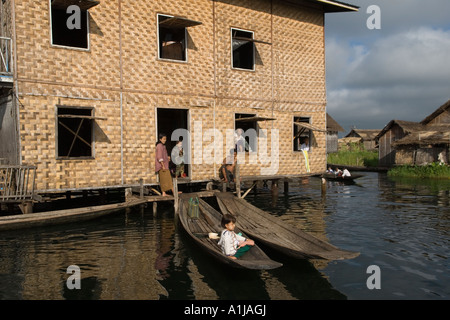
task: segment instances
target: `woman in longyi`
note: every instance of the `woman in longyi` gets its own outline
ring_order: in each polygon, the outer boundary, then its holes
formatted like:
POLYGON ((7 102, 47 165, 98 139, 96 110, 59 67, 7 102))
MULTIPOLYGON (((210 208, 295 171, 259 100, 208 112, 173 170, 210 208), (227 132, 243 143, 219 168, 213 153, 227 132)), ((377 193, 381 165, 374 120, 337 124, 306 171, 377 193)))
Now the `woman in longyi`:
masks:
POLYGON ((167 136, 161 132, 158 137, 158 142, 156 143, 155 160, 155 172, 157 172, 159 176, 160 185, 161 191, 163 196, 167 196, 166 191, 171 190, 174 194, 174 189, 172 181, 172 177, 170 173, 169 166, 169 159, 167 150, 165 144, 167 140, 167 136))

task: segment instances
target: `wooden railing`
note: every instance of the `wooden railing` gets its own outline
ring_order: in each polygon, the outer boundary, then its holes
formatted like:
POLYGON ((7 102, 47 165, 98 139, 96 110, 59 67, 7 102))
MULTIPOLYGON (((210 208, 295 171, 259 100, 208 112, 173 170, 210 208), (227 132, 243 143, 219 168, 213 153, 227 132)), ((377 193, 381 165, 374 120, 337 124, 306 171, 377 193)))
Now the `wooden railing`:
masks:
POLYGON ((12 76, 13 72, 12 67, 13 66, 12 59, 12 43, 11 38, 4 37, 0 37, 0 75, 7 76, 12 76))
POLYGON ((0 202, 21 202, 29 200, 33 200, 34 196, 36 171, 36 166, 18 165, 0 165, 0 202))

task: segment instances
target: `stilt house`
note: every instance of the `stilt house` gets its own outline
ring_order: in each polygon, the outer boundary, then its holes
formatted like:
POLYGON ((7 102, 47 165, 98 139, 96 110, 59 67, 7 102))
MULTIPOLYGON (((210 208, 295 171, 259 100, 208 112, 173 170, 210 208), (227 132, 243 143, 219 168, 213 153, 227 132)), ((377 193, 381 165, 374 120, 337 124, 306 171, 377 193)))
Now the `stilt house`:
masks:
POLYGON ((305 161, 298 147, 298 141, 305 137, 310 137, 311 147, 309 156, 311 172, 322 172, 326 167, 326 105, 324 27, 325 13, 358 11, 355 6, 332 0, 291 0, 287 1, 259 0, 164 0, 154 1, 132 0, 2 0, 1 5, 1 32, 2 66, 0 110, 0 156, 4 164, 15 165, 31 164, 36 166, 36 189, 47 192, 54 191, 120 187, 136 184, 142 178, 145 184, 156 183, 155 167, 155 144, 159 133, 167 133, 169 154, 177 139, 182 136, 185 153, 187 179, 192 182, 206 181, 218 176, 218 169, 233 142, 233 132, 239 128, 243 129, 249 146, 240 169, 241 176, 262 175, 295 175, 306 173, 305 161))
POLYGON ((380 164, 389 166, 396 165, 422 165, 437 162, 449 164, 450 157, 450 100, 449 100, 420 122, 414 122, 397 120, 393 120, 389 122, 376 138, 379 144, 379 160, 380 164))

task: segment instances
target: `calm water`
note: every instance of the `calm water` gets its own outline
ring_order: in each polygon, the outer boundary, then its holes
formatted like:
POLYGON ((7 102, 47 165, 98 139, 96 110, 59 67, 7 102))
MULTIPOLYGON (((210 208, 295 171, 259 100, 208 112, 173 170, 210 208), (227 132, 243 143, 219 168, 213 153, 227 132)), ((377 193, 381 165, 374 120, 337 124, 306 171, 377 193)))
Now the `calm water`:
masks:
POLYGON ((101 219, 83 223, 14 232, 0 233, 0 299, 208 299, 272 299, 280 300, 303 299, 450 299, 449 231, 450 227, 450 182, 406 181, 388 179, 384 174, 366 173, 355 185, 340 185, 328 182, 326 195, 321 194, 320 179, 312 178, 299 184, 290 184, 289 195, 284 195, 281 186, 278 197, 272 197, 268 189, 261 189, 258 195, 249 194, 246 199, 255 205, 341 248, 361 252, 360 256, 351 260, 327 262, 295 260, 279 255, 272 251, 265 250, 273 259, 284 263, 283 268, 267 271, 252 271, 228 269, 203 254, 174 223, 172 207, 159 205, 157 217, 153 217, 152 208, 127 210, 101 219), (66 272, 69 265, 78 265, 81 270, 81 290, 69 290, 65 284, 69 276, 66 272), (381 289, 369 290, 366 284, 368 278, 367 267, 377 265, 380 269, 381 289))

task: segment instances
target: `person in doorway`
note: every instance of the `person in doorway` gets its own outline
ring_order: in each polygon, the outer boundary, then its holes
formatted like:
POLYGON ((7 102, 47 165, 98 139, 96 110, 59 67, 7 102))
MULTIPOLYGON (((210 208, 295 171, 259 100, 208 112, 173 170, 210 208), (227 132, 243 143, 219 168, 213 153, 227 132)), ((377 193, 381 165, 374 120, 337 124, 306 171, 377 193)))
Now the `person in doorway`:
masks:
POLYGON ((236 222, 236 218, 232 215, 228 214, 224 214, 222 218, 221 225, 225 228, 221 233, 220 239, 218 243, 221 247, 224 254, 232 259, 238 259, 253 246, 255 245, 254 241, 246 238, 234 232, 236 222))
POLYGON ((171 190, 173 194, 175 193, 169 168, 169 158, 165 144, 167 140, 167 136, 161 132, 158 137, 158 140, 156 144, 155 159, 155 172, 158 173, 159 177, 161 191, 163 196, 167 196, 166 192, 171 190))
POLYGON ((235 147, 238 153, 239 152, 244 152, 245 150, 246 142, 243 136, 243 129, 239 128, 238 128, 235 133, 235 147))
POLYGON ((185 167, 184 158, 184 151, 182 145, 182 140, 180 139, 172 150, 171 155, 172 162, 176 165, 175 173, 175 177, 181 177, 183 178, 187 176, 184 172, 184 165, 185 167))

